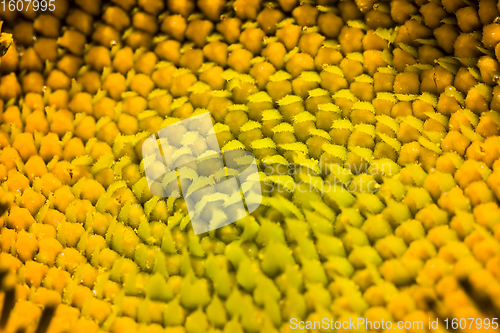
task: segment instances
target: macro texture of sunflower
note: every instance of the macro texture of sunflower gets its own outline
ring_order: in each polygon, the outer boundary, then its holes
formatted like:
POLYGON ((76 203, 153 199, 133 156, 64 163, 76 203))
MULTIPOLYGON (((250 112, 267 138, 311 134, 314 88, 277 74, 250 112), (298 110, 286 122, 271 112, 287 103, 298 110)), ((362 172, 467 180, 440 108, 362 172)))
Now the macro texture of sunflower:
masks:
MULTIPOLYGON (((0 332, 152 332, 185 333, 292 332, 298 322, 366 320, 392 322, 392 329, 409 332, 452 330, 451 320, 475 318, 483 324, 458 328, 466 333, 489 329, 500 315, 500 5, 496 0, 276 0, 110 0, 4 0, 0 4, 0 124, 0 332), (245 149, 257 159, 264 197, 259 209, 235 223, 198 235, 194 234, 184 199, 155 197, 148 187, 141 150, 146 138, 172 123, 209 111, 221 150, 245 149), (423 329, 396 327, 399 322, 423 322, 423 329), (428 322, 438 319, 440 329, 429 329, 428 322)), ((338 332, 387 332, 391 330, 348 326, 338 332)), ((318 327, 301 331, 323 332, 318 327)))

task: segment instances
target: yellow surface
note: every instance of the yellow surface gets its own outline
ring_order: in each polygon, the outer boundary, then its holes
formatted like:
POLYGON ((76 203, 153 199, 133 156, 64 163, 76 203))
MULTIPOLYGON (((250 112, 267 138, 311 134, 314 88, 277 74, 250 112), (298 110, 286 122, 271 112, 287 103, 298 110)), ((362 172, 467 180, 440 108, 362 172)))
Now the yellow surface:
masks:
MULTIPOLYGON (((45 307, 57 307, 47 332, 290 332, 292 317, 298 321, 366 319, 373 321, 401 321, 422 321, 426 330, 446 331, 443 320, 437 329, 428 329, 429 320, 500 317, 500 89, 497 83, 500 76, 500 4, 493 0, 390 1, 360 0, 277 1, 225 0, 114 0, 110 2, 51 0, 56 10, 12 12, 8 11, 0 11, 3 28, 1 47, 13 36, 14 43, 0 61, 0 205, 0 265, 0 271, 6 272, 0 290, 15 290, 15 303, 3 332, 35 332, 45 307), (257 157, 266 194, 262 206, 249 217, 206 234, 194 235, 183 199, 155 197, 149 192, 141 159, 144 138, 175 121, 209 111, 222 149, 246 149, 257 157)), ((480 331, 475 325, 462 331, 480 331)), ((0 309, 6 295, 0 292, 0 309)))

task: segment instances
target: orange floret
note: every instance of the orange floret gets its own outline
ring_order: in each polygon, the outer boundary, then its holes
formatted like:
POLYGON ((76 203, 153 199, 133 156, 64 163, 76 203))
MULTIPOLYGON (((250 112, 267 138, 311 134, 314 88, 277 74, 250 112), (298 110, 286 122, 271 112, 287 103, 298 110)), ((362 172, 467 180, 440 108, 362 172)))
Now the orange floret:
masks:
POLYGON ((20 199, 20 206, 27 209, 34 216, 45 203, 46 199, 41 193, 36 192, 31 188, 27 188, 24 192, 20 199))
POLYGON ((16 149, 12 147, 5 147, 0 153, 0 164, 4 165, 8 171, 16 167, 16 160, 21 160, 21 157, 16 149))
POLYGON ((27 176, 30 180, 30 181, 34 181, 32 180, 37 177, 41 177, 45 174, 47 173, 47 168, 45 163, 42 158, 38 155, 34 155, 29 158, 24 167, 24 171, 27 176))
POLYGON ((28 260, 32 260, 39 249, 39 242, 34 235, 23 230, 21 230, 18 234, 17 238, 16 247, 17 256, 24 262, 27 262, 28 260))
POLYGON ((76 249, 70 248, 65 248, 58 256, 56 260, 58 266, 71 274, 73 274, 77 267, 85 262, 86 260, 76 249))
POLYGON ((19 330, 25 331, 24 330, 34 331, 37 326, 42 310, 36 305, 32 302, 25 300, 19 300, 15 305, 7 325, 5 329, 8 332, 16 332, 19 330))
POLYGON ((6 183, 7 187, 12 191, 15 191, 22 192, 27 188, 30 186, 30 182, 28 178, 21 173, 16 170, 12 169, 8 171, 8 177, 6 183))
POLYGON ((54 238, 46 238, 39 241, 39 251, 36 257, 37 261, 38 261, 47 265, 52 266, 55 264, 56 259, 59 254, 63 249, 63 246, 54 238))
POLYGON ((36 132, 34 131, 46 134, 49 132, 49 124, 43 111, 39 110, 35 110, 34 112, 27 116, 26 120, 26 124, 25 131, 33 134, 36 132))
POLYGON ((50 193, 52 193, 62 186, 61 182, 56 176, 51 173, 45 173, 41 178, 40 182, 41 190, 44 196, 48 197, 50 193))
MULTIPOLYGON (((48 271, 49 268, 43 264, 42 264, 31 260, 26 262, 25 267, 25 280, 29 287, 30 286, 39 287, 44 277, 48 271)), ((54 292, 56 295, 61 296, 54 292)))
POLYGON ((13 148, 15 148, 19 153, 23 160, 26 161, 32 156, 38 153, 34 143, 33 136, 31 133, 21 133, 17 135, 16 136, 13 143, 13 148))

